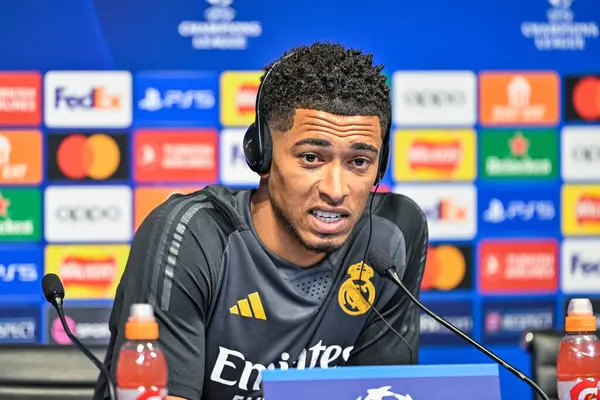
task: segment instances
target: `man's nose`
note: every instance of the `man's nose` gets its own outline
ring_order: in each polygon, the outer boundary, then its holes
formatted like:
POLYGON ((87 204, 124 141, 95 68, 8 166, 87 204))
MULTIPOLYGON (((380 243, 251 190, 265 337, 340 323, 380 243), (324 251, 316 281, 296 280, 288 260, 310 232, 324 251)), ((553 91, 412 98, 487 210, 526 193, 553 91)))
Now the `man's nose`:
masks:
POLYGON ((330 203, 338 204, 341 203, 348 194, 348 189, 346 172, 342 166, 337 163, 330 163, 324 172, 324 176, 320 183, 318 188, 321 196, 330 203))

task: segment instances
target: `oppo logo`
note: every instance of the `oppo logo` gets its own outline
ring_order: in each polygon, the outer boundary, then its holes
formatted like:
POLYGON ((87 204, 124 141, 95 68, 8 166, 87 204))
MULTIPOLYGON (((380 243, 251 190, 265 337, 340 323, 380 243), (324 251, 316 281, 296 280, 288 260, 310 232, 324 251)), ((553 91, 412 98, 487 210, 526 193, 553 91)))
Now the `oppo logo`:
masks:
POLYGON ((59 207, 56 213, 58 219, 62 221, 79 222, 96 222, 105 220, 108 221, 116 221, 120 218, 121 212, 118 206, 113 205, 111 206, 77 206, 71 207, 67 206, 59 207))
POLYGON ((574 159, 578 161, 589 162, 600 162, 600 146, 587 145, 589 146, 580 146, 573 148, 572 153, 574 159))
POLYGON ((433 107, 456 106, 464 104, 466 100, 466 96, 462 91, 456 90, 414 90, 405 92, 404 96, 406 103, 410 105, 424 107, 433 107))

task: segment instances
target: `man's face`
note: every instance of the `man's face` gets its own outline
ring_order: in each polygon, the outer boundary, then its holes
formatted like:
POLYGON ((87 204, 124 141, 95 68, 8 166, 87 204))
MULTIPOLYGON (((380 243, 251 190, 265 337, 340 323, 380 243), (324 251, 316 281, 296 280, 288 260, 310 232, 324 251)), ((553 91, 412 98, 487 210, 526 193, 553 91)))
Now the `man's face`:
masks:
POLYGON ((276 218, 305 248, 318 253, 335 251, 346 241, 364 209, 370 191, 377 176, 378 162, 382 144, 382 133, 378 117, 362 116, 343 117, 316 110, 298 109, 295 114, 294 125, 288 132, 273 132, 273 159, 268 181, 270 201, 276 218))

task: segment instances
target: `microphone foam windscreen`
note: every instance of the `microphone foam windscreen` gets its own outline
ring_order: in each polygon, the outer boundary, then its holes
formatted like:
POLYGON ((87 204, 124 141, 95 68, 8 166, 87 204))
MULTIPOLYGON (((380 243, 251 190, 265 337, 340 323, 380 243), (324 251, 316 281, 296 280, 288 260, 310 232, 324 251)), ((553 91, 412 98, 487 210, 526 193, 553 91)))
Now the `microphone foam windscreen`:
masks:
POLYGON ((47 301, 51 302, 57 297, 64 298, 64 287, 59 277, 56 274, 50 273, 45 275, 42 279, 42 289, 45 297, 47 301))
POLYGON ((385 276, 385 271, 393 267, 393 260, 389 256, 386 251, 378 247, 374 247, 369 250, 368 255, 368 264, 381 276, 385 276))

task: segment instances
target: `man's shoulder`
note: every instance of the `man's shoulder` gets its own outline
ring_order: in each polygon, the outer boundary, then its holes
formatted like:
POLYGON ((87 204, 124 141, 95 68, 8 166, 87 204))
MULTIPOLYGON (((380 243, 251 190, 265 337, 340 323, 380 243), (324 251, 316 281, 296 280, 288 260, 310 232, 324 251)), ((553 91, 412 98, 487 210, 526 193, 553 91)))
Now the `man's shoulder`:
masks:
POLYGON ((375 193, 373 201, 373 214, 388 221, 387 226, 391 222, 392 226, 398 228, 404 238, 410 241, 414 239, 428 238, 428 225, 426 217, 422 209, 416 202, 406 195, 390 192, 385 193, 375 193))
POLYGON ((408 224, 412 226, 422 227, 427 225, 427 219, 422 209, 414 200, 403 194, 389 192, 385 193, 374 193, 374 214, 389 220, 398 226, 404 226, 408 224))
POLYGON ((240 194, 241 190, 232 190, 220 185, 209 185, 199 190, 188 193, 174 193, 159 205, 147 216, 142 225, 150 226, 154 228, 171 229, 175 232, 184 228, 194 235, 213 234, 220 231, 228 235, 231 231, 242 228, 243 224, 236 207, 236 196, 240 194))

